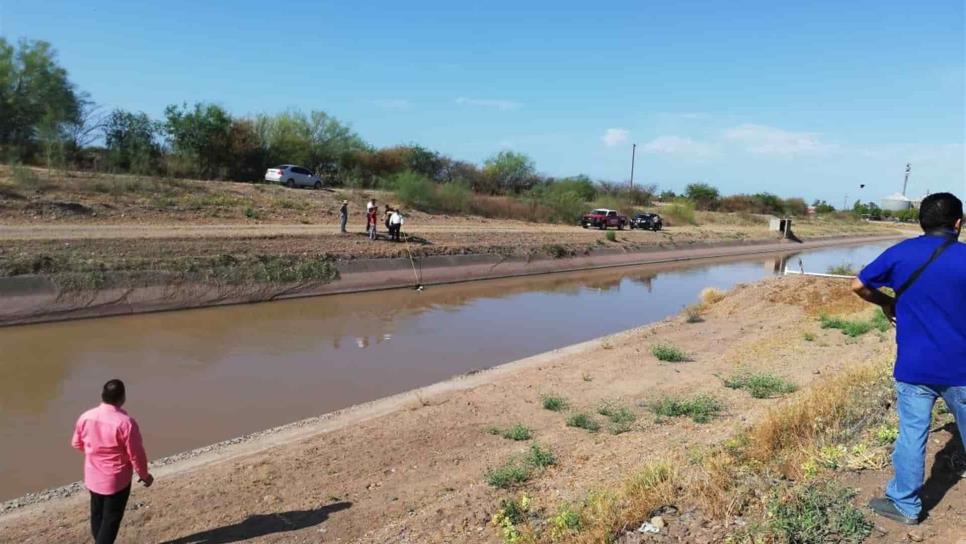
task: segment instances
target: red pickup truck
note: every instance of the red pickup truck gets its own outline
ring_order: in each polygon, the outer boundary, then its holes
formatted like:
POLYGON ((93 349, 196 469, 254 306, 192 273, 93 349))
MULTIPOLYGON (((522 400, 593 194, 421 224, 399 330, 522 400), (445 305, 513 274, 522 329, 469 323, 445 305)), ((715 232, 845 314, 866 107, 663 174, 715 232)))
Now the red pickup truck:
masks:
POLYGON ((581 222, 582 228, 596 227, 602 230, 612 227, 622 230, 628 223, 628 218, 614 210, 606 209, 596 209, 582 216, 581 222))

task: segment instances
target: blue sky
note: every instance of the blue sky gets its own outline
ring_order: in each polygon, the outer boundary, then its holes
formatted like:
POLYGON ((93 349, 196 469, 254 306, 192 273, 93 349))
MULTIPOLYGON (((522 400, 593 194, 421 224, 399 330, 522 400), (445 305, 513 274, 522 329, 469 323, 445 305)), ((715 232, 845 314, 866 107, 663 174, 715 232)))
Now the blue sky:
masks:
POLYGON ((628 179, 631 143, 638 143, 636 181, 678 190, 691 181, 707 181, 729 193, 763 191, 826 199, 839 206, 845 197, 871 199, 900 190, 905 162, 913 163, 910 195, 943 189, 966 194, 964 143, 966 139, 964 3, 960 0, 913 2, 887 0, 846 2, 519 2, 363 2, 273 1, 196 2, 0 0, 0 34, 10 39, 26 37, 53 42, 73 80, 100 104, 160 115, 167 103, 214 101, 239 114, 318 108, 341 118, 376 146, 415 142, 475 163, 504 148, 528 153, 543 173, 558 175, 582 173, 616 182, 628 179))

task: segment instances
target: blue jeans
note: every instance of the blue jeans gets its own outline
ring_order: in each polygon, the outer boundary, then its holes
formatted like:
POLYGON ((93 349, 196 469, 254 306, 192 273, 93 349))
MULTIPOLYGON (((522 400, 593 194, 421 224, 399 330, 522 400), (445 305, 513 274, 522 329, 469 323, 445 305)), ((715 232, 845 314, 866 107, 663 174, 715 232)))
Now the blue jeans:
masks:
POLYGON ((899 423, 899 434, 895 444, 892 459, 895 475, 887 486, 886 495, 905 516, 916 518, 920 516, 922 508, 919 492, 924 482, 926 446, 932 418, 932 409, 937 398, 942 397, 955 418, 961 440, 966 448, 966 386, 919 385, 896 381, 896 386, 899 423))

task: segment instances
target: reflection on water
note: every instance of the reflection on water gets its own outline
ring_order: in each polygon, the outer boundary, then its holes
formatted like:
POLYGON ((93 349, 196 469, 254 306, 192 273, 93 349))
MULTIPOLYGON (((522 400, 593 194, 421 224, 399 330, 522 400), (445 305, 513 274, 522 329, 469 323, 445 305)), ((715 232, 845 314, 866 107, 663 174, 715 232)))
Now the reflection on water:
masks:
MULTIPOLYGON (((121 317, 0 329, 0 454, 0 499, 79 478, 81 461, 67 445, 74 417, 96 402, 100 387, 108 378, 119 377, 128 382, 129 409, 141 423, 150 455, 158 457, 424 385, 473 369, 486 367, 662 319, 694 301, 702 288, 754 281, 782 268, 781 261, 760 257, 678 265, 635 267, 433 287, 422 292, 399 290, 157 314, 121 317)), ((802 253, 807 270, 824 272, 830 264, 869 262, 884 246, 877 245, 802 253)))

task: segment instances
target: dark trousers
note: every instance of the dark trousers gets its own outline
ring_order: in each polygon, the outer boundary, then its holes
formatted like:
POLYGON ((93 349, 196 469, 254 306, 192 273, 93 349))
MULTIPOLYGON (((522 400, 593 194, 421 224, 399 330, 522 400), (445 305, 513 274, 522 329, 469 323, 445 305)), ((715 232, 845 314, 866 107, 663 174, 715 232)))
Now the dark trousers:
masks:
POLYGON ((109 495, 103 495, 91 492, 91 532, 96 544, 114 544, 121 523, 132 486, 128 485, 127 487, 116 493, 109 495))
POLYGON ((401 225, 390 225, 389 230, 392 240, 399 241, 400 239, 400 235, 401 225))

